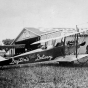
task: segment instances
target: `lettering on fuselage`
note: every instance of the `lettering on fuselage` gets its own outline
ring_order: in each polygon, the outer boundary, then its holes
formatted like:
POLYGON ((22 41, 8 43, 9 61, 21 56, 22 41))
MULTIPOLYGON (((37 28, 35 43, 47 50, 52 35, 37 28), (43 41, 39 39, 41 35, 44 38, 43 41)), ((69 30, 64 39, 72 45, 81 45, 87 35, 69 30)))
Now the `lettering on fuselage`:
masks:
POLYGON ((19 64, 21 62, 25 62, 29 61, 29 58, 27 57, 23 58, 25 57, 22 57, 16 60, 15 58, 12 58, 12 62, 9 64, 19 64))
POLYGON ((37 55, 37 59, 35 61, 46 59, 52 60, 50 59, 54 58, 52 56, 48 56, 42 55, 41 57, 38 53, 37 55))
POLYGON ((34 60, 35 61, 42 60, 47 59, 45 60, 50 60, 54 57, 50 56, 45 56, 44 53, 41 57, 38 53, 37 55, 35 54, 31 54, 33 55, 29 55, 24 57, 12 58, 12 62, 9 64, 18 64, 22 62, 28 62, 32 60, 33 58, 34 60))
POLYGON ((28 55, 24 57, 19 57, 16 59, 17 58, 12 58, 12 62, 9 64, 19 64, 21 62, 26 62, 30 61, 30 60, 35 58, 37 56, 34 54, 30 55, 28 55))

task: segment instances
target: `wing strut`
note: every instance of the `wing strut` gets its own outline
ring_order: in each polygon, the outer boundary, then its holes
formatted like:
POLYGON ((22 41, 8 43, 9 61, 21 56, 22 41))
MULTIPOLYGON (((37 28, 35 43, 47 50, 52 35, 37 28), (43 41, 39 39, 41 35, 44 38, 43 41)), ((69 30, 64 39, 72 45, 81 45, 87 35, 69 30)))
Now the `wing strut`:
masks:
MULTIPOLYGON (((76 41, 76 59, 78 55, 77 51, 78 45, 78 34, 74 34, 77 36, 75 36, 76 38, 75 37, 76 41)), ((76 24, 76 29, 78 33, 79 31, 79 30, 76 24)))
POLYGON ((63 45, 64 49, 64 58, 65 56, 65 45, 66 37, 64 37, 64 41, 63 45))

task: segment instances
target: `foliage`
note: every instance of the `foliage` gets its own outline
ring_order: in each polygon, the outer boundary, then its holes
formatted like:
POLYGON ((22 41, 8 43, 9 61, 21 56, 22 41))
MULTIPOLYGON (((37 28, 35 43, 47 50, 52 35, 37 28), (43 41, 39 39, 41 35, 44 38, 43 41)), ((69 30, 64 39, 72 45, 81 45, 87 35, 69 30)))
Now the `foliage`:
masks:
POLYGON ((5 39, 1 41, 5 44, 3 45, 10 45, 13 41, 15 39, 5 39))

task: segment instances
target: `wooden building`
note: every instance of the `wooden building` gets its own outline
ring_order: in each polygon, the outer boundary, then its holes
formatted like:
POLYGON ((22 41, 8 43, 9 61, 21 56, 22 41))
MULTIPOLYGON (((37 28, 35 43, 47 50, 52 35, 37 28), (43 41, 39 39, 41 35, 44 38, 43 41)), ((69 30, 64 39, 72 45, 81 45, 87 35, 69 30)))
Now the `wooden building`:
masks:
MULTIPOLYGON (((11 50, 15 53, 13 54, 16 55, 26 52, 33 50, 38 48, 40 44, 32 45, 31 46, 32 43, 40 40, 47 39, 55 37, 61 36, 61 35, 65 29, 65 32, 70 33, 74 32, 75 31, 76 33, 76 29, 72 28, 53 28, 49 31, 50 30, 46 31, 41 31, 37 28, 24 28, 12 43, 11 45, 24 44, 25 44, 25 47, 23 48, 18 48, 11 50)), ((87 42, 88 35, 87 37, 88 34, 81 34, 81 36, 79 40, 80 40, 80 44, 84 39, 85 37, 86 41, 86 45, 82 47, 79 49, 80 53, 86 53, 86 47, 88 44, 88 40, 87 42)), ((70 41, 74 40, 74 36, 70 36, 66 38, 66 44, 69 40, 70 41)), ((47 43, 47 47, 48 46, 52 44, 52 41, 48 41, 47 43)), ((60 42, 61 42, 61 39, 59 39, 55 41, 57 42, 55 43, 60 42)), ((42 45, 45 45, 45 43, 42 43, 42 45)))
MULTIPOLYGON (((14 51, 14 49, 10 51, 16 52, 13 54, 16 55, 26 52, 33 50, 38 48, 40 44, 32 45, 30 45, 34 42, 44 39, 46 39, 59 36, 61 35, 60 31, 58 30, 53 29, 49 31, 50 30, 46 31, 41 31, 37 28, 24 28, 16 38, 11 44, 11 45, 24 44, 25 44, 25 47, 23 48, 16 48, 14 51)), ((49 41, 47 44, 49 44, 49 46, 52 42, 49 41)), ((46 43, 41 43, 44 45, 46 43)))
POLYGON ((42 32, 35 28, 24 28, 21 32, 11 44, 12 45, 21 44, 25 44, 25 47, 20 49, 21 48, 15 49, 15 53, 16 55, 22 53, 30 51, 35 49, 38 48, 39 44, 33 45, 30 44, 36 41, 40 40, 40 35, 44 32, 42 32))

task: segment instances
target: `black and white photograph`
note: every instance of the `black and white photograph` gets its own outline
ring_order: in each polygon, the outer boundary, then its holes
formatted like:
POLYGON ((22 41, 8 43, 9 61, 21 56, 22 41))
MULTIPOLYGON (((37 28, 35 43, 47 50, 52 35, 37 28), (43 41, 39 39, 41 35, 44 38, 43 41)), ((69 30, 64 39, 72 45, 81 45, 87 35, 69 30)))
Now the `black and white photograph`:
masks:
POLYGON ((0 0, 0 88, 88 88, 88 0, 0 0))

